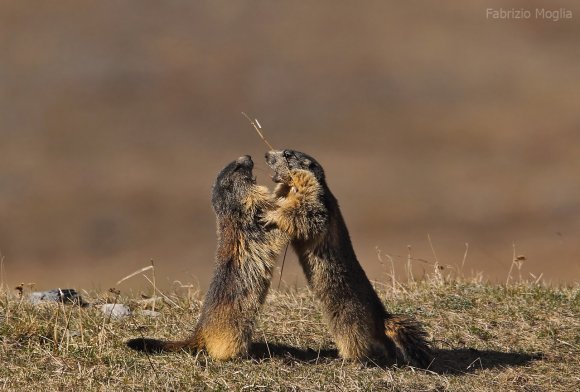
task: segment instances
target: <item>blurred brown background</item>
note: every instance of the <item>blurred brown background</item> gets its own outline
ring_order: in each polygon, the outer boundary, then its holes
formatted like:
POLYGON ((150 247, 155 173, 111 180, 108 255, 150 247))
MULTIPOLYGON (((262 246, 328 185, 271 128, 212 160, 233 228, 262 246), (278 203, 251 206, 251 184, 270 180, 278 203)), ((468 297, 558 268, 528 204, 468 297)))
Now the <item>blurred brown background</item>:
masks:
MULTIPOLYGON (((388 1, 343 2, 143 1, 51 2, 3 1, 0 7, 0 248, 4 258, 2 281, 11 284, 35 282, 38 287, 108 288, 124 276, 155 259, 157 283, 168 288, 176 280, 206 286, 211 275, 215 242, 215 223, 208 196, 216 173, 228 162, 245 153, 254 156, 259 183, 271 185, 263 157, 265 147, 239 112, 246 111, 260 120, 272 145, 310 152, 325 166, 330 186, 341 203, 359 259, 372 279, 385 280, 391 256, 399 279, 404 280, 408 244, 414 257, 434 261, 427 237, 429 233, 441 265, 460 266, 467 242, 470 247, 463 275, 481 272, 485 279, 505 282, 512 258, 512 243, 526 259, 520 271, 523 279, 540 276, 552 283, 570 282, 580 278, 580 4, 575 1, 402 2, 388 1), (565 8, 573 12, 573 20, 487 20, 486 8, 565 8), (383 264, 377 259, 376 246, 383 251, 383 264)), ((289 284, 304 282, 294 256, 287 258, 283 279, 289 284)), ((414 274, 419 277, 432 271, 430 264, 414 260, 414 274)), ((122 287, 139 287, 148 283, 136 277, 122 287)))

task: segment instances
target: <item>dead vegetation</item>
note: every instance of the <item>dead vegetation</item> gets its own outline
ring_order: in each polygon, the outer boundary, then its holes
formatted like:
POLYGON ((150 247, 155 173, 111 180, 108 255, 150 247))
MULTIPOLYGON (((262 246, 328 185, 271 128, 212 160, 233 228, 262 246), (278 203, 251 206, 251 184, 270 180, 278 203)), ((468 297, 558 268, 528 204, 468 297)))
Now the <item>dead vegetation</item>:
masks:
POLYGON ((125 347, 124 340, 141 335, 171 338, 185 336, 194 324, 201 304, 199 292, 181 287, 157 300, 129 297, 122 292, 84 293, 85 299, 93 303, 117 302, 129 304, 133 309, 154 307, 161 313, 156 318, 140 312, 123 319, 109 318, 96 308, 50 303, 34 306, 4 286, 0 301, 0 355, 4 364, 0 369, 0 388, 19 391, 56 390, 297 390, 478 391, 573 391, 580 381, 580 287, 548 287, 533 282, 515 283, 505 286, 455 280, 443 282, 431 279, 423 282, 400 284, 393 288, 377 283, 381 295, 390 311, 417 315, 434 338, 437 358, 428 371, 408 367, 392 368, 365 367, 338 359, 312 294, 306 289, 294 288, 271 292, 258 323, 254 338, 258 354, 253 358, 222 363, 211 360, 202 353, 195 355, 184 353, 149 356, 131 351, 125 347))

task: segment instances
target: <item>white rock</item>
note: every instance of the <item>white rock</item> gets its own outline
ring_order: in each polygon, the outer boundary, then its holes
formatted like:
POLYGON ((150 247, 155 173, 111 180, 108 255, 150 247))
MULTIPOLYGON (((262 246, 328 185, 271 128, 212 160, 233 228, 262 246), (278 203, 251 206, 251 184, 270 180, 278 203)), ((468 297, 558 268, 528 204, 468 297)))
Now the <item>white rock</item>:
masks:
POLYGON ((117 304, 103 304, 100 308, 106 317, 117 318, 122 318, 131 315, 131 311, 129 307, 123 304, 115 303, 117 304))

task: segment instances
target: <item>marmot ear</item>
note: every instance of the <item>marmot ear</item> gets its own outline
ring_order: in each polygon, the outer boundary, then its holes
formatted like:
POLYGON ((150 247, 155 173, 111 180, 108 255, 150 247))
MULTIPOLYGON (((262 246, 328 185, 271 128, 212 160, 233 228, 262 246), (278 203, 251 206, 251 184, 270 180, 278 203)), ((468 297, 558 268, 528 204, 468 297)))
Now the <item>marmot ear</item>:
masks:
POLYGON ((312 161, 306 158, 302 161, 302 164, 306 167, 310 168, 312 164, 312 161))

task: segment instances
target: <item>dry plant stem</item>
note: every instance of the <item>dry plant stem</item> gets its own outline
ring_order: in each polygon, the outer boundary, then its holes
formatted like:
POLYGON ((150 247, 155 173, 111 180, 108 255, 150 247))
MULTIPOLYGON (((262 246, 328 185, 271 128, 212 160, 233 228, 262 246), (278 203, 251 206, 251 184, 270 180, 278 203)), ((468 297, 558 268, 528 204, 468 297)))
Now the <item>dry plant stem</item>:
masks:
MULTIPOLYGON (((375 250, 377 255, 377 258, 381 266, 384 270, 385 271, 385 275, 387 279, 391 277, 389 273, 387 272, 387 268, 384 262, 382 257, 382 253, 381 249, 377 246, 375 246, 375 250)), ((386 287, 386 284, 385 285, 386 287)))
POLYGON ((513 268, 514 265, 516 261, 516 249, 515 242, 513 242, 512 245, 513 249, 513 253, 512 262, 509 269, 508 274, 506 281, 506 286, 508 285, 510 280, 511 280, 511 275, 513 268))
POLYGON ((117 305, 119 296, 119 292, 115 293, 115 298, 113 304, 113 305, 111 308, 111 310, 106 318, 106 323, 103 324, 103 328, 105 324, 109 323, 112 317, 112 314, 116 305, 117 305))
POLYGON ((59 344, 59 348, 62 347, 65 338, 66 336, 67 342, 67 350, 68 352, 68 348, 70 340, 70 334, 68 333, 70 324, 70 322, 73 310, 74 310, 74 306, 70 306, 72 307, 68 313, 68 317, 63 301, 62 303, 61 301, 60 306, 62 306, 63 313, 63 317, 65 321, 65 326, 59 344))
POLYGON ((270 359, 272 359, 272 353, 271 353, 269 345, 266 337, 265 332, 262 332, 264 340, 268 353, 270 359))
MULTIPOLYGON (((274 150, 274 148, 266 139, 261 131, 262 128, 259 122, 256 117, 253 121, 245 112, 241 112, 241 113, 250 123, 256 131, 262 140, 270 150, 274 150)), ((285 260, 288 247, 287 245, 285 252, 281 268, 279 284, 278 285, 278 290, 280 287, 285 260)))
MULTIPOLYGON (((379 246, 375 247, 377 253, 377 257, 381 265, 385 270, 385 274, 388 279, 390 279, 391 290, 394 295, 398 290, 403 290, 401 291, 407 292, 404 286, 396 280, 396 276, 394 266, 394 260, 391 255, 387 254, 386 255, 390 262, 391 266, 391 273, 387 272, 387 267, 382 258, 382 252, 379 246)), ((386 287, 388 285, 378 282, 373 282, 376 284, 381 284, 386 287)))
POLYGON ((85 343, 84 336, 83 317, 82 319, 83 311, 82 307, 80 303, 80 301, 77 305, 79 322, 80 330, 81 343, 83 344, 85 343))
POLYGON ((119 291, 118 290, 115 294, 115 298, 113 304, 109 313, 107 317, 103 317, 103 321, 100 327, 98 334, 97 333, 99 351, 101 351, 104 346, 104 336, 106 324, 110 323, 111 317, 112 319, 112 314, 117 303, 119 295, 119 291))
MULTIPOLYGON (((159 293, 161 296, 163 298, 174 306, 181 309, 182 307, 174 301, 172 300, 160 290, 156 288, 155 287, 155 292, 159 293)), ((142 276, 153 286, 154 284, 152 280, 150 279, 145 275, 142 276)))
POLYGON ((144 267, 126 276, 118 281, 117 281, 116 285, 118 285, 126 280, 131 278, 141 273, 151 269, 154 268, 153 265, 149 265, 151 266, 144 267))
POLYGON ((465 243, 465 252, 462 261, 460 273, 461 277, 460 275, 461 279, 463 277, 464 267, 464 266, 466 262, 469 248, 469 243, 465 243))
POLYGON ((395 274, 394 263, 393 258, 389 255, 388 254, 386 255, 390 262, 391 266, 391 283, 393 294, 397 293, 396 292, 396 278, 395 274))
POLYGON ((536 279, 536 276, 530 273, 530 275, 535 279, 535 283, 537 286, 541 280, 543 276, 543 272, 541 273, 540 274, 536 279))
POLYGON ((287 244, 285 250, 281 267, 279 281, 277 289, 279 290, 280 288, 283 272, 285 261, 286 258, 289 245, 290 244, 287 244))
POLYGON ((241 113, 250 123, 254 128, 260 137, 270 150, 274 150, 274 149, 271 144, 267 141, 261 131, 261 127, 258 122, 257 119, 253 120, 244 112, 241 112, 241 113))
MULTIPOLYGON (((152 277, 153 293, 152 297, 154 298, 156 294, 156 283, 155 274, 154 261, 152 260, 150 260, 152 272, 152 277)), ((152 308, 153 313, 155 311, 155 307, 156 301, 153 301, 152 308)))
MULTIPOLYGON (((53 331, 52 341, 53 339, 53 351, 56 351, 58 348, 58 343, 57 345, 58 339, 58 324, 60 313, 61 306, 59 305, 56 309, 56 313, 54 316, 53 331)), ((51 322, 52 320, 53 316, 52 318, 51 316, 51 322)))
POLYGON ((411 245, 408 245, 407 268, 408 281, 412 283, 413 281, 414 283, 414 278, 412 270, 412 265, 411 261, 412 261, 411 245))
MULTIPOLYGON (((151 265, 142 268, 130 274, 119 280, 116 284, 117 285, 127 280, 144 272, 149 270, 153 270, 152 274, 152 278, 150 280, 144 273, 143 276, 152 286, 153 288, 153 297, 155 297, 155 293, 159 293, 162 297, 177 308, 181 308, 181 306, 179 305, 164 294, 161 290, 157 289, 155 281, 154 264, 153 260, 151 260, 151 265)), ((155 303, 153 306, 153 311, 155 308, 155 303)))
POLYGON ((4 261, 5 259, 1 249, 0 250, 0 289, 3 289, 5 285, 5 281, 6 275, 5 277, 4 261))
POLYGON ((435 261, 434 266, 434 273, 437 279, 440 284, 444 282, 444 280, 441 273, 439 265, 439 261, 436 254, 430 235, 429 233, 427 236, 428 237, 428 241, 432 251, 434 258, 435 261))

